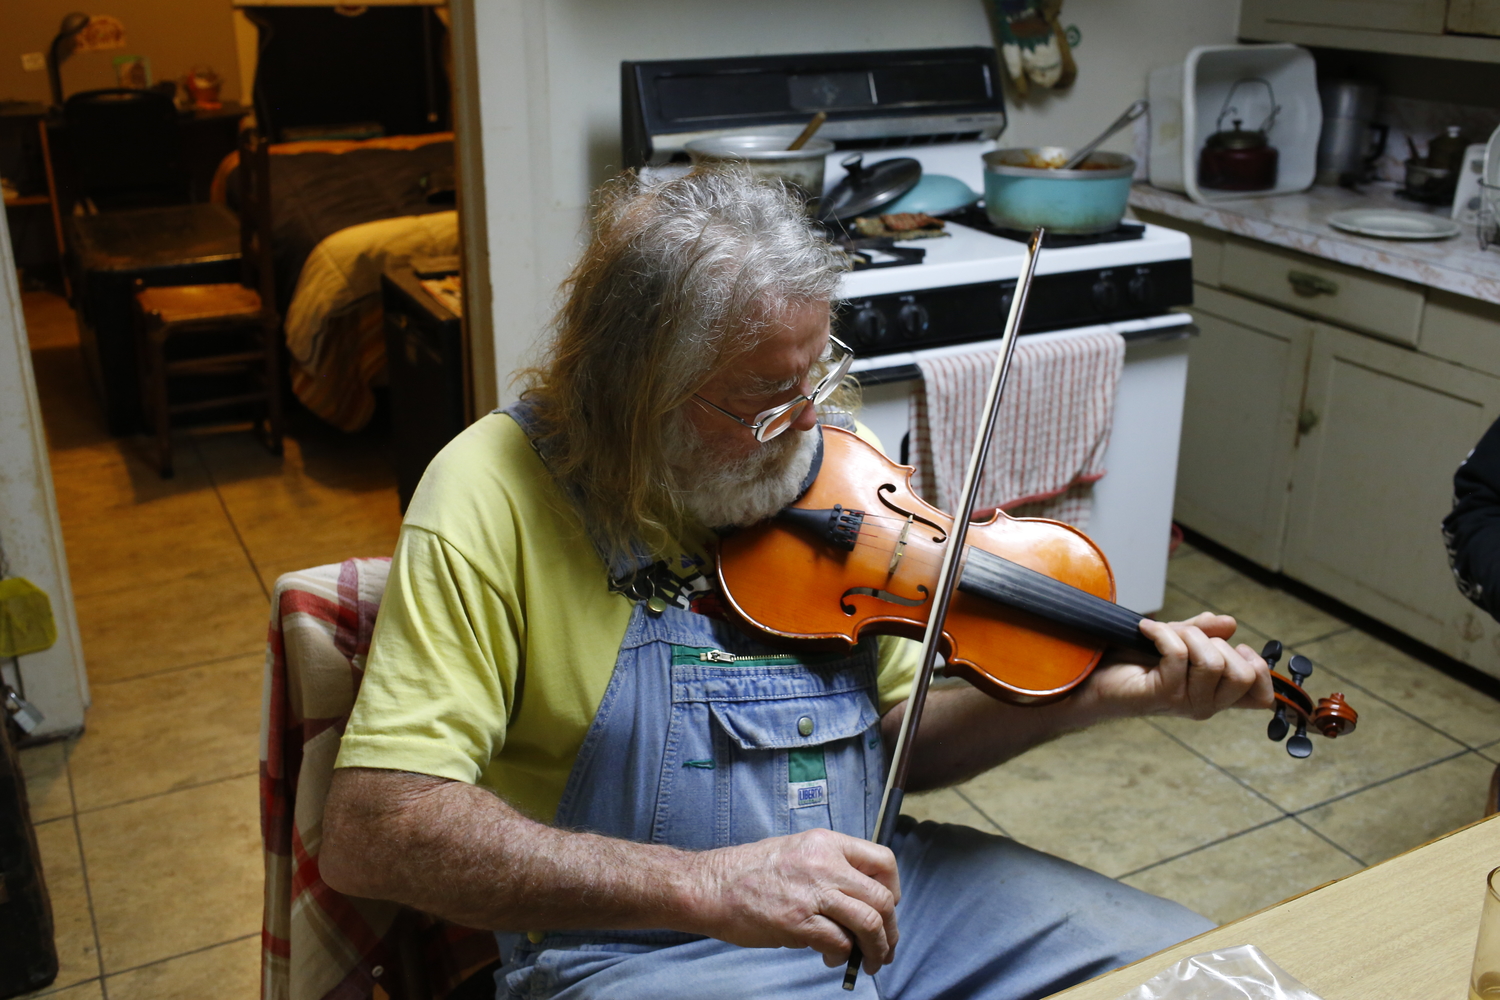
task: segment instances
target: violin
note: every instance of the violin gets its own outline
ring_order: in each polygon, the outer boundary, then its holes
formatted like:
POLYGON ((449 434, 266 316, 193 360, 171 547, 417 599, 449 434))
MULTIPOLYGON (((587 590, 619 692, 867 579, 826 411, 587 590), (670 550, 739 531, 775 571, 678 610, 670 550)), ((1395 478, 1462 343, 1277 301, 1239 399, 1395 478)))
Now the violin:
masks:
MULTIPOLYGON (((927 626, 938 569, 950 538, 953 518, 919 498, 910 487, 911 468, 897 464, 851 432, 824 426, 822 458, 804 495, 776 516, 721 540, 717 576, 727 609, 748 626, 775 639, 816 648, 850 648, 865 634, 891 634, 920 640, 927 626)), ((1160 657, 1155 644, 1138 629, 1142 616, 1115 603, 1114 579, 1105 554, 1080 529, 1052 520, 1013 517, 998 510, 990 520, 969 524, 963 560, 940 638, 946 673, 962 677, 992 697, 1019 704, 1042 704, 1063 698, 1086 680, 1111 648, 1148 665, 1160 657)), ((1306 757, 1313 751, 1308 728, 1330 739, 1353 731, 1359 716, 1340 693, 1314 702, 1301 685, 1313 671, 1306 657, 1292 656, 1289 677, 1272 670, 1275 706, 1267 736, 1279 742, 1296 728, 1286 747, 1293 757, 1306 757)), ((1273 668, 1282 655, 1282 643, 1272 639, 1261 652, 1273 668)))

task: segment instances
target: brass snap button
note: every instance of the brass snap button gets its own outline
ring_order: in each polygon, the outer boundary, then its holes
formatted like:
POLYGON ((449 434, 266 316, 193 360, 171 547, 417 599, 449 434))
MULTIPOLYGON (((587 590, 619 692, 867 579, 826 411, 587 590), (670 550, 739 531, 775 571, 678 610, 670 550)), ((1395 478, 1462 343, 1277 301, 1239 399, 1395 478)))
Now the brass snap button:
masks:
POLYGON ((804 716, 799 719, 797 723, 797 729, 800 735, 804 737, 812 736, 815 726, 814 720, 808 716, 804 716))

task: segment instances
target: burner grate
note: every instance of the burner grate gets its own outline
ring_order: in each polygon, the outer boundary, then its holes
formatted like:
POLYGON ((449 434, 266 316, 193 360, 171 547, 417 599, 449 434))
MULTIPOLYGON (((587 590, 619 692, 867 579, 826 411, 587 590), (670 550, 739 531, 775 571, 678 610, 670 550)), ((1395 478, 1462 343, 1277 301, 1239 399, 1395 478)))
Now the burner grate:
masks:
MULTIPOLYGON (((1055 249, 1143 239, 1145 224, 1126 222, 1121 222, 1115 229, 1104 233, 1079 235, 1049 233, 1043 238, 1043 249, 1055 249)), ((997 227, 988 217, 983 208, 975 206, 946 216, 947 220, 997 236, 1023 243, 1029 242, 1030 232, 997 227)))

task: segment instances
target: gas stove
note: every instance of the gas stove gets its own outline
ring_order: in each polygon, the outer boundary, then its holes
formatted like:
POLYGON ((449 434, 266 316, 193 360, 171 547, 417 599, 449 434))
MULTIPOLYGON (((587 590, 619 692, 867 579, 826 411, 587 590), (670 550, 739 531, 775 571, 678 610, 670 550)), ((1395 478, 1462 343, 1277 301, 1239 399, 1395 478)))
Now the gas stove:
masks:
MULTIPOLYGON (((848 272, 841 280, 836 325, 839 335, 862 355, 869 356, 999 338, 1024 256, 1026 234, 1000 235, 977 207, 952 215, 945 225, 948 236, 895 243, 893 247, 922 249, 921 260, 848 272)), ((1065 237, 1043 244, 1022 329, 1028 333, 1151 317, 1192 302, 1191 242, 1184 234, 1156 226, 1128 222, 1119 230, 1096 237, 1065 237)), ((978 192, 983 189, 982 154, 995 146, 994 142, 960 141, 899 149, 899 154, 921 160, 924 171, 956 176, 978 192)), ((825 180, 830 186, 843 176, 839 153, 830 155, 825 180)))
MULTIPOLYGON (((950 236, 896 244, 900 246, 920 245, 926 252, 921 262, 845 273, 838 288, 841 306, 836 315, 838 335, 865 356, 1000 337, 1024 256, 1025 244, 949 222, 950 236)), ((1022 329, 1026 333, 1154 316, 1193 301, 1189 239, 1181 233, 1148 225, 1139 239, 1041 251, 1022 329)))

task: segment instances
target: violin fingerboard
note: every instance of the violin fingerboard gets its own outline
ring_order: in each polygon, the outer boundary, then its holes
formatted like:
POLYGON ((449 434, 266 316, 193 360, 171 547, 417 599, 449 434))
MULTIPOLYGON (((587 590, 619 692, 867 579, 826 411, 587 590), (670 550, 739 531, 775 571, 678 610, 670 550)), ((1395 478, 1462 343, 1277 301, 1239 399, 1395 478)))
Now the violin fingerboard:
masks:
POLYGON ((970 547, 958 586, 961 591, 1040 617, 1046 620, 1081 632, 1108 645, 1153 655, 1158 653, 1157 646, 1139 630, 1141 615, 1039 572, 983 550, 970 547))

